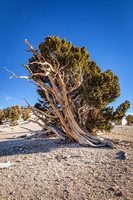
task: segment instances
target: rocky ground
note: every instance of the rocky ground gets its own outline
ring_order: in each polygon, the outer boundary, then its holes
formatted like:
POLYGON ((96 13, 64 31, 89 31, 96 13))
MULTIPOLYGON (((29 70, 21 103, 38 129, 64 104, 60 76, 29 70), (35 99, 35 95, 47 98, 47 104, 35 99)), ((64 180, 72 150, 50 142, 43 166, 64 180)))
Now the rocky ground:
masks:
POLYGON ((121 126, 117 126, 113 129, 112 134, 102 135, 104 137, 108 137, 116 142, 116 149, 98 148, 99 149, 85 147, 73 143, 65 144, 56 137, 51 138, 39 136, 37 138, 35 133, 40 132, 41 128, 38 125, 31 123, 22 123, 15 127, 10 127, 0 126, 0 163, 9 163, 11 166, 4 168, 0 164, 0 199, 3 200, 55 200, 116 200, 118 199, 133 200, 133 192, 132 188, 133 184, 133 159, 132 155, 133 151, 133 127, 121 126))

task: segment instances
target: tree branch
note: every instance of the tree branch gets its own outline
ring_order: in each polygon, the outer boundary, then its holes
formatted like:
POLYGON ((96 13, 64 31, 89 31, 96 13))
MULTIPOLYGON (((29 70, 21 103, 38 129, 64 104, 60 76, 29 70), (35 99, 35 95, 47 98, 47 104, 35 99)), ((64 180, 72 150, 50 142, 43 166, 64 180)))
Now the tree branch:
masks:
POLYGON ((14 76, 9 77, 12 78, 14 78, 12 77, 19 79, 30 79, 30 76, 19 76, 19 77, 15 75, 12 71, 10 71, 5 67, 4 67, 6 70, 7 71, 13 75, 14 76))

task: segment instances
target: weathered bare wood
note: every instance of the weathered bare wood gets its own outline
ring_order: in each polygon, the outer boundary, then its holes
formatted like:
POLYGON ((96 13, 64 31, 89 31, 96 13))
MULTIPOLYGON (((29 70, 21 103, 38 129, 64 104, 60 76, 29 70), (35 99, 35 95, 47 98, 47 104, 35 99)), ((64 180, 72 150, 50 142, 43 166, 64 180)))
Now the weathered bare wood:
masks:
POLYGON ((19 77, 15 75, 12 71, 9 70, 5 67, 4 67, 6 70, 7 71, 13 75, 14 76, 9 77, 11 78, 24 79, 29 79, 29 76, 19 76, 19 77))

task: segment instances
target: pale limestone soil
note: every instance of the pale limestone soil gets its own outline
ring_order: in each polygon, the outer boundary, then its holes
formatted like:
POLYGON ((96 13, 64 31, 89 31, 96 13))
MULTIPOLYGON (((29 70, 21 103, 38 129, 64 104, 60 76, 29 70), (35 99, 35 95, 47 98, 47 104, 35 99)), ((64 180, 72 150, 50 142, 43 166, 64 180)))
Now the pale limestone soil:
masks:
POLYGON ((122 140, 129 141, 133 142, 133 126, 126 126, 116 125, 118 126, 114 126, 113 131, 112 129, 111 133, 107 133, 101 136, 107 137, 105 138, 116 139, 122 140))
POLYGON ((5 169, 0 169, 0 199, 3 200, 9 199, 22 200, 37 200, 35 199, 50 200, 52 199, 57 200, 83 200, 97 200, 101 199, 103 200, 126 199, 133 200, 133 189, 132 191, 133 183, 133 149, 131 145, 125 146, 117 145, 115 149, 110 149, 102 148, 98 149, 83 147, 77 144, 64 144, 57 138, 44 138, 28 140, 15 138, 15 133, 11 132, 9 137, 9 133, 5 135, 5 140, 2 133, 2 138, 0 144, 0 162, 6 162, 7 160, 15 164, 5 169), (120 151, 126 151, 128 160, 119 159, 116 153, 120 151))

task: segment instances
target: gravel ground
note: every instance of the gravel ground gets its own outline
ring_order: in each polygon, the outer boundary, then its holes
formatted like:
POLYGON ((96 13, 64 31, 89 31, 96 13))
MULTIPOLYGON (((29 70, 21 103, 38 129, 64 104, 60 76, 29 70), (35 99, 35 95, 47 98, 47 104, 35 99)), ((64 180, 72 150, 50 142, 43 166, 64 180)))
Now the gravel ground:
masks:
MULTIPOLYGON (((92 148, 84 147, 75 143, 64 144, 57 138, 37 137, 39 138, 32 137, 28 139, 19 137, 30 133, 40 128, 32 124, 27 124, 20 127, 18 126, 14 129, 9 129, 4 132, 0 131, 0 163, 10 161, 13 165, 7 168, 0 169, 0 200, 67 200, 116 200, 118 199, 133 200, 133 192, 132 188, 133 184, 133 159, 132 155, 133 151, 131 139, 127 142, 121 142, 117 144, 115 149, 99 148, 92 148), (121 158, 120 151, 127 153, 127 159, 121 158)), ((122 139, 118 137, 114 139, 122 139)))

